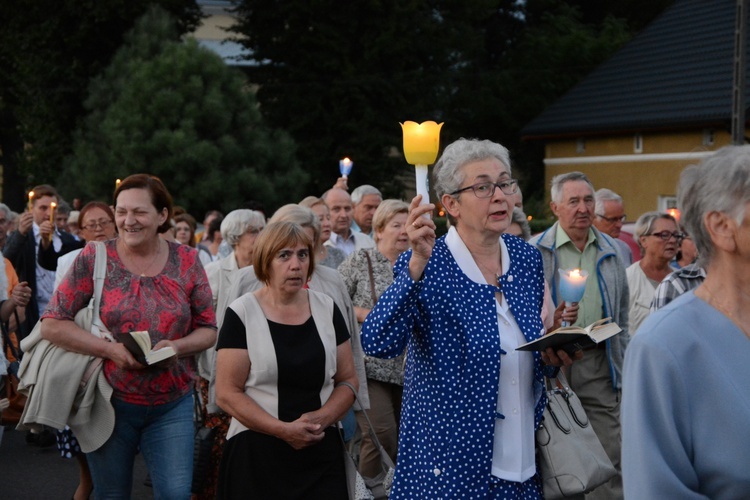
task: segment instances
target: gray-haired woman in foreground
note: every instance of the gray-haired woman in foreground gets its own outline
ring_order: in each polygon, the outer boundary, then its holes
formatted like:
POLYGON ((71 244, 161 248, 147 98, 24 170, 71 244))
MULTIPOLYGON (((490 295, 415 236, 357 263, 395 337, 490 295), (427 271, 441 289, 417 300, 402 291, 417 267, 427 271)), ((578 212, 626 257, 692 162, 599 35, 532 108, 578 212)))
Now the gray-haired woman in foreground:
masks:
POLYGON ((724 499, 747 498, 750 487, 750 448, 748 444, 750 411, 750 295, 750 146, 723 148, 697 166, 688 167, 681 176, 678 192, 678 205, 682 212, 682 222, 692 236, 706 269, 706 279, 700 287, 681 296, 649 316, 630 343, 625 357, 622 406, 624 491, 626 498, 651 499, 673 498, 688 499, 724 499))

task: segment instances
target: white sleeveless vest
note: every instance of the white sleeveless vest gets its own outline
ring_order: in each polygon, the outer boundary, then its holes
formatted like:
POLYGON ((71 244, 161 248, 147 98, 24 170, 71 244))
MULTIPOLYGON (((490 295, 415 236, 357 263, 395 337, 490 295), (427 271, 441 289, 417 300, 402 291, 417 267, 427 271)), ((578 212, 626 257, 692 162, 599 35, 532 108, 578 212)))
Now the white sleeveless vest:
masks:
MULTIPOLYGON (((274 417, 278 419, 278 369, 274 347, 267 320, 254 294, 248 293, 233 302, 229 307, 235 312, 245 325, 248 350, 251 366, 249 375, 245 385, 245 393, 255 401, 261 408, 274 417)), ((337 348, 335 330, 333 324, 333 300, 326 295, 307 289, 312 316, 325 350, 325 374, 320 395, 321 405, 326 403, 334 388, 333 378, 336 372, 337 348)), ((226 439, 248 429, 236 419, 232 418, 226 439)))

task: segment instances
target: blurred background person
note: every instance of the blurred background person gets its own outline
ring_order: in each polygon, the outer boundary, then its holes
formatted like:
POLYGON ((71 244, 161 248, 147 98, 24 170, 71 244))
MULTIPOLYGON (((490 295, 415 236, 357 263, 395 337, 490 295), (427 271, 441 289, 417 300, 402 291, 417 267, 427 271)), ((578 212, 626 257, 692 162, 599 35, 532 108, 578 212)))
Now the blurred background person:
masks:
POLYGON ((343 316, 330 297, 304 288, 315 267, 313 239, 300 226, 290 222, 272 222, 260 235, 252 266, 263 287, 232 302, 226 313, 218 342, 216 382, 218 404, 233 417, 221 463, 218 498, 348 499, 342 443, 336 424, 353 403, 354 395, 348 387, 336 385, 344 381, 357 386, 349 336, 343 316))
POLYGON ((595 216, 593 220, 593 224, 600 232, 612 237, 625 267, 629 267, 634 262, 632 250, 628 244, 620 239, 622 232, 622 228, 627 218, 625 214, 622 197, 608 188, 601 188, 595 192, 595 216))
POLYGON ((511 218, 511 222, 508 228, 505 232, 509 234, 512 234, 521 238, 525 241, 528 241, 531 237, 531 232, 529 223, 527 217, 521 208, 515 207, 513 210, 511 218))
POLYGON ((182 244, 187 245, 193 248, 196 246, 195 237, 196 222, 194 217, 187 213, 182 213, 174 217, 175 235, 176 241, 182 244))
POLYGON ((351 229, 366 234, 371 237, 374 237, 373 228, 373 218, 375 212, 382 200, 382 194, 376 187, 369 185, 361 185, 354 189, 351 194, 352 210, 352 220, 351 229))
POLYGON ((670 263, 677 252, 682 236, 678 229, 677 223, 673 216, 666 213, 654 211, 646 213, 640 216, 636 223, 635 230, 635 238, 641 248, 642 258, 626 269, 630 301, 629 315, 630 335, 635 335, 640 325, 650 312, 651 305, 656 288, 661 282, 672 270, 670 263))
POLYGON ((204 218, 201 227, 197 228, 195 237, 196 239, 196 244, 202 242, 207 239, 207 235, 206 231, 212 220, 216 218, 223 218, 223 213, 218 210, 209 210, 204 216, 204 218))
MULTIPOLYGON (((108 204, 96 200, 85 205, 79 213, 79 218, 76 222, 76 227, 81 227, 80 236, 84 242, 112 240, 118 236, 114 220, 114 214, 108 204)), ((93 489, 93 482, 86 457, 70 428, 66 426, 63 430, 57 432, 57 446, 63 458, 75 458, 79 464, 80 474, 79 485, 73 497, 76 500, 88 499, 93 489)), ((55 288, 57 288, 82 250, 78 249, 68 253, 58 259, 55 282, 55 288)))
MULTIPOLYGON (((229 304, 229 291, 237 271, 252 265, 255 246, 258 237, 266 224, 265 217, 261 212, 245 209, 231 211, 223 220, 216 216, 209 224, 209 229, 220 221, 222 238, 233 250, 227 257, 207 265, 206 272, 211 287, 214 309, 217 314, 217 327, 221 327, 226 309, 229 304)), ((231 417, 219 409, 213 402, 215 401, 214 386, 210 384, 212 370, 215 362, 216 352, 213 345, 198 355, 199 390, 202 402, 207 411, 205 426, 217 429, 209 469, 209 477, 205 477, 203 491, 195 493, 197 499, 212 499, 216 497, 219 465, 231 417)))
POLYGON ((4 247, 7 239, 8 233, 12 225, 11 216, 12 212, 8 206, 3 203, 0 203, 0 252, 4 247))
POLYGON ((26 320, 18 329, 22 339, 32 330, 49 301, 54 288, 55 274, 58 257, 80 247, 80 243, 67 233, 56 231, 51 218, 52 203, 57 204, 60 200, 54 187, 45 184, 36 186, 32 190, 34 194, 30 199, 31 209, 19 216, 18 229, 8 236, 3 252, 4 256, 11 261, 21 281, 27 282, 32 291, 31 305, 26 308, 26 320))
POLYGON ((102 322, 117 341, 132 331, 149 331, 155 349, 171 346, 177 355, 161 365, 145 366, 139 363, 122 343, 108 341, 80 328, 73 320, 77 312, 88 303, 93 294, 94 245, 88 245, 81 253, 55 292, 42 320, 42 337, 64 349, 104 358, 104 376, 113 388, 112 400, 115 416, 114 430, 105 443, 88 455, 96 496, 103 498, 128 498, 131 492, 134 457, 139 451, 144 456, 157 498, 186 498, 190 496, 194 442, 193 403, 194 355, 214 345, 216 336, 214 311, 211 306, 211 291, 203 268, 194 249, 165 241, 159 237, 159 230, 168 226, 172 209, 172 197, 157 177, 136 173, 124 179, 115 190, 115 216, 119 237, 105 242, 107 253, 107 275, 103 286, 100 313, 102 322))
MULTIPOLYGON (((114 214, 110 206, 103 202, 95 201, 87 203, 79 213, 79 219, 75 224, 81 228, 80 235, 83 242, 100 241, 106 241, 117 237, 117 231, 114 214)), ((76 249, 58 258, 55 280, 55 289, 63 279, 82 249, 76 249)))
POLYGON ((691 237, 681 225, 678 230, 683 234, 683 236, 674 259, 669 263, 673 270, 677 270, 692 264, 697 260, 698 254, 697 249, 691 237))
POLYGON ((321 226, 321 231, 315 252, 316 261, 316 265, 322 265, 336 270, 346 258, 346 254, 340 249, 324 244, 331 238, 331 221, 330 212, 324 201, 320 198, 312 196, 308 196, 300 202, 300 206, 306 207, 311 209, 319 219, 321 226))
MULTIPOLYGON (((379 298, 393 282, 393 267, 399 256, 410 247, 406 229, 406 223, 409 207, 405 202, 398 200, 383 200, 374 213, 372 222, 376 247, 355 252, 338 268, 350 295, 359 325, 363 322, 379 298)), ((396 460, 404 374, 404 353, 391 359, 364 357, 370 403, 369 416, 379 441, 395 464, 396 460)), ((362 434, 358 467, 364 477, 376 477, 381 471, 380 453, 370 438, 367 421, 362 412, 357 412, 357 422, 362 434)))
POLYGON ((78 222, 80 215, 80 210, 72 210, 68 216, 67 227, 71 235, 75 237, 80 240, 81 239, 79 235, 80 230, 78 222))
POLYGON ((223 221, 223 216, 216 216, 211 219, 204 233, 205 238, 195 246, 199 251, 201 261, 206 267, 210 262, 215 262, 221 259, 219 249, 223 240, 221 229, 221 225, 223 221))
POLYGON ((352 213, 353 209, 351 197, 345 190, 334 187, 323 194, 322 198, 330 210, 332 230, 330 239, 324 244, 341 249, 347 256, 356 250, 363 248, 371 248, 375 246, 374 241, 368 235, 358 231, 352 231, 351 227, 352 223, 352 213))
POLYGON ((705 281, 693 291, 686 293, 647 318, 628 347, 624 371, 623 398, 623 468, 626 497, 634 499, 730 499, 747 498, 750 486, 748 434, 747 423, 750 419, 750 310, 750 146, 730 146, 721 149, 703 161, 684 170, 678 184, 678 204, 686 229, 693 238, 706 271, 705 281))

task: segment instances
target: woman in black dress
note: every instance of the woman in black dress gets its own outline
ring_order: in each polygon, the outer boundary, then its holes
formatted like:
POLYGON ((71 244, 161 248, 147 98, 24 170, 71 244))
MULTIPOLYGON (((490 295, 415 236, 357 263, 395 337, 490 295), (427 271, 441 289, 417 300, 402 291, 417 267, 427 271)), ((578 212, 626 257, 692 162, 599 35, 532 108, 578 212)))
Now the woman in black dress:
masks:
POLYGON ((306 229, 288 221, 269 224, 258 238, 253 258, 255 274, 266 284, 264 288, 240 297, 228 307, 218 340, 216 384, 217 402, 221 408, 232 416, 219 474, 218 498, 306 498, 347 499, 347 492, 341 441, 335 424, 353 404, 353 393, 346 387, 335 387, 345 381, 357 386, 349 336, 343 317, 330 297, 305 288, 314 268, 313 239, 306 229))

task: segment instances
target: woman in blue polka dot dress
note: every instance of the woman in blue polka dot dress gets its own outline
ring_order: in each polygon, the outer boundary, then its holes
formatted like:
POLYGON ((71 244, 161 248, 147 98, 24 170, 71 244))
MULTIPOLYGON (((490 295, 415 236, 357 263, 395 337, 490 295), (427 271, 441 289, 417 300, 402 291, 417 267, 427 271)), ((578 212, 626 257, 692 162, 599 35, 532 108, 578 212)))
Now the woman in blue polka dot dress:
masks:
POLYGON ((535 460, 534 430, 539 424, 545 403, 544 376, 554 376, 556 367, 574 361, 563 352, 517 352, 515 348, 546 333, 540 316, 545 288, 540 253, 521 239, 503 232, 510 225, 513 205, 508 199, 517 192, 517 182, 511 178, 507 148, 493 142, 461 139, 448 146, 434 168, 435 188, 453 224, 447 235, 436 241, 434 222, 423 216, 435 209, 433 204, 420 205, 420 195, 413 199, 407 224, 412 250, 404 253, 394 267, 394 280, 365 321, 362 332, 363 349, 370 356, 390 358, 407 351, 397 467, 391 499, 505 498, 522 499, 543 498, 535 460))

